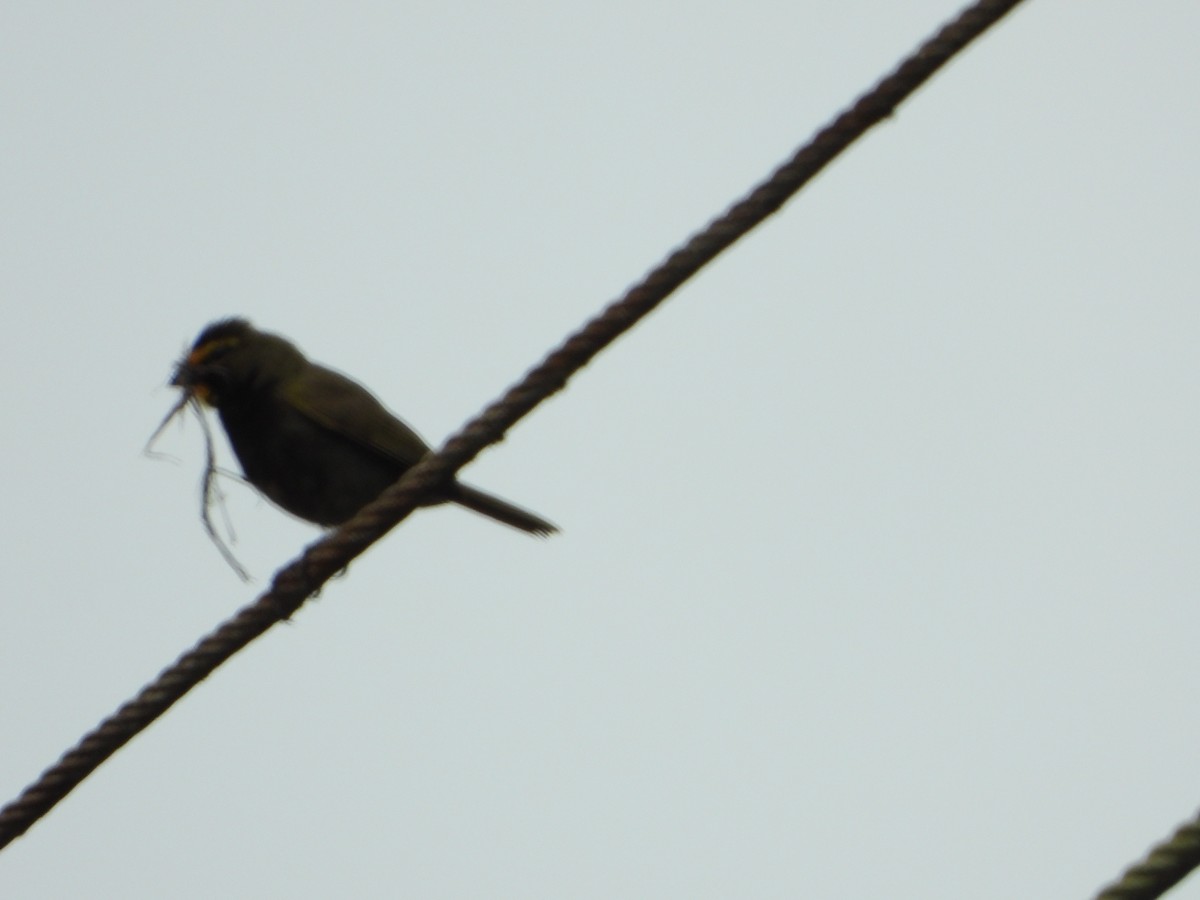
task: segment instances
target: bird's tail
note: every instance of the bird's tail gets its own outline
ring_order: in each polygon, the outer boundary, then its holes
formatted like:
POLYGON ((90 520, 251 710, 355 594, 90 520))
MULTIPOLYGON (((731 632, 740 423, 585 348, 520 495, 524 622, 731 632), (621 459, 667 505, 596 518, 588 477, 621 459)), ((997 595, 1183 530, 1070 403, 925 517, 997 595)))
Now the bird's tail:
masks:
POLYGON ((450 499, 454 502, 473 511, 515 528, 540 537, 546 537, 559 531, 558 527, 534 514, 497 497, 461 483, 456 484, 450 499))

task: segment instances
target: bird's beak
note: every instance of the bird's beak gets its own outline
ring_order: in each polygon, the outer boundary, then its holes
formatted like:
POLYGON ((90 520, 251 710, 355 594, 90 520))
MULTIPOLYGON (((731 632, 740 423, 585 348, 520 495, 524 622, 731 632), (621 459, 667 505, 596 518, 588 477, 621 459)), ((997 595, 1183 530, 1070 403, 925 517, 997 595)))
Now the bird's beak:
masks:
POLYGON ((191 397, 195 398, 205 405, 211 405, 211 392, 193 367, 193 354, 177 363, 169 384, 173 387, 178 387, 191 397))

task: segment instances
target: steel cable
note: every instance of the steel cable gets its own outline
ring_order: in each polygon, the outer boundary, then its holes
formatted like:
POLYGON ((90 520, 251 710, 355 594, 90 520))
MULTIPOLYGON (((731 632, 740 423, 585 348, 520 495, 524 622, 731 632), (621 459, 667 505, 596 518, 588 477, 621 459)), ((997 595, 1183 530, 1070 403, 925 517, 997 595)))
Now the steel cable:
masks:
POLYGON ((762 183, 681 246, 647 276, 558 347, 520 381, 449 440, 439 451, 426 457, 351 520, 305 550, 302 555, 277 573, 269 590, 207 636, 82 739, 16 799, 0 810, 0 849, 15 840, 102 763, 232 655, 280 621, 289 617, 330 578, 410 513, 420 501, 492 443, 499 441, 510 426, 563 387, 571 376, 658 305, 701 268, 774 212, 870 127, 891 115, 896 107, 960 51, 1019 4, 1021 0, 981 0, 959 14, 812 139, 762 183))

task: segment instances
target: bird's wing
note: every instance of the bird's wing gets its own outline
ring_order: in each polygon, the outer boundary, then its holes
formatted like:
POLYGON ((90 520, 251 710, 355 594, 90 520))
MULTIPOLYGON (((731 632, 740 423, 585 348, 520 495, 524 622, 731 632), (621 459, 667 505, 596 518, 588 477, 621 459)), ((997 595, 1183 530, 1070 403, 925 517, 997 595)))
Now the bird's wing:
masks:
POLYGON ((290 381, 284 392, 284 399, 300 412, 318 425, 382 454, 405 466, 414 465, 429 449, 428 445, 414 430, 389 411, 365 388, 338 372, 312 363, 290 381))

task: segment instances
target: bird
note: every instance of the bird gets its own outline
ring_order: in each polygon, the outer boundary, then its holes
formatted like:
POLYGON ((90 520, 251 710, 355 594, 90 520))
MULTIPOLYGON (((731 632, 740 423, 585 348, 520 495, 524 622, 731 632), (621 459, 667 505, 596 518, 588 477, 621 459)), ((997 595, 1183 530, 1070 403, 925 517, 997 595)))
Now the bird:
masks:
MULTIPOLYGON (((215 409, 247 481, 277 506, 301 519, 327 528, 345 522, 419 461, 431 449, 415 430, 391 412, 365 387, 339 372, 309 360, 296 345, 280 335, 256 329, 245 317, 219 319, 204 328, 174 370, 170 384, 184 391, 184 398, 215 409)), ((527 510, 454 479, 434 495, 426 505, 451 502, 526 533, 546 537, 559 531, 554 524, 527 510)))

